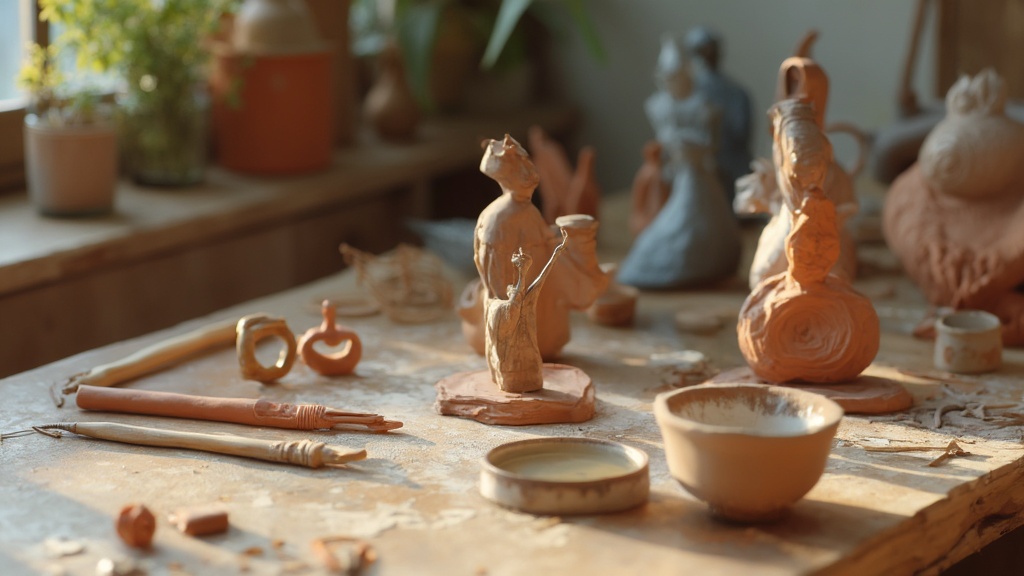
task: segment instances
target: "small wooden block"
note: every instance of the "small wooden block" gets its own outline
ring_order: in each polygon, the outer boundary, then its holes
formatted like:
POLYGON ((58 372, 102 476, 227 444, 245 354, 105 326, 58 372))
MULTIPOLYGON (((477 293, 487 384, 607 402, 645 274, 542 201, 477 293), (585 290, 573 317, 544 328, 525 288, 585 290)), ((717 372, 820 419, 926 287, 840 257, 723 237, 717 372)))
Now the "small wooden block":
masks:
POLYGON ((544 388, 539 391, 519 394, 502 392, 492 380, 487 370, 457 373, 441 380, 435 386, 438 392, 434 407, 439 414, 469 418, 486 424, 521 425, 560 423, 577 423, 589 420, 594 416, 595 393, 590 377, 580 369, 568 365, 545 363, 543 367, 544 388))
POLYGON ((820 394, 829 398, 841 406, 848 414, 884 414, 903 411, 913 407, 913 397, 898 381, 874 376, 862 376, 850 382, 833 384, 793 383, 778 384, 766 381, 756 376, 748 366, 725 371, 706 381, 706 383, 753 383, 792 387, 820 394))

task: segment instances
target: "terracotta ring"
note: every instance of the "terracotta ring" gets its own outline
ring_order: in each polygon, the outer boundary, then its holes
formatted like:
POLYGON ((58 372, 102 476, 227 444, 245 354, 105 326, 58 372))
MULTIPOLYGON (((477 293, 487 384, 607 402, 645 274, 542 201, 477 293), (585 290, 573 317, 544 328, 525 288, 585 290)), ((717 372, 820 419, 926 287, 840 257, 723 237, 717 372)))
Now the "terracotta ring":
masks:
POLYGON ((236 327, 236 349, 241 372, 243 378, 263 382, 271 382, 284 376, 290 371, 297 355, 297 347, 295 337, 283 319, 271 317, 264 314, 253 314, 241 318, 236 327), (258 341, 268 337, 276 337, 282 340, 285 346, 275 364, 269 367, 263 366, 256 357, 255 351, 258 341))

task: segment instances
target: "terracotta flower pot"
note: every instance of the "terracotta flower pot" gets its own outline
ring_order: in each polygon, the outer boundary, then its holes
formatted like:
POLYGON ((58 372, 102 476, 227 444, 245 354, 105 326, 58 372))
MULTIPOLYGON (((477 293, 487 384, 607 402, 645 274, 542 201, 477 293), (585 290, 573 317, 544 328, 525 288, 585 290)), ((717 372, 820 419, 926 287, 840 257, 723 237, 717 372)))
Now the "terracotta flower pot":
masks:
POLYGON ((296 173, 326 168, 331 162, 334 133, 334 105, 331 87, 332 51, 310 53, 257 56, 245 56, 227 52, 216 55, 211 85, 214 96, 213 115, 219 162, 228 169, 261 174, 277 174, 296 173))
POLYGON ((74 216, 106 213, 112 211, 118 171, 118 154, 116 128, 113 123, 73 126, 48 126, 33 115, 25 117, 24 130, 25 164, 29 195, 33 203, 42 214, 53 216, 74 216))

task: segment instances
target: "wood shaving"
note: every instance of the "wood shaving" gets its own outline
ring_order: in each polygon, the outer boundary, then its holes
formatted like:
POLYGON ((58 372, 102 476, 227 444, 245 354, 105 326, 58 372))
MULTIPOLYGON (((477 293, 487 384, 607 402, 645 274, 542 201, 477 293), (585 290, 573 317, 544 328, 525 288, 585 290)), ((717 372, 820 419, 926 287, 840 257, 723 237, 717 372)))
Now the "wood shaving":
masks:
POLYGON ((939 466, 947 460, 953 457, 958 457, 969 456, 972 454, 962 449, 956 440, 951 440, 945 449, 945 451, 937 458, 928 464, 929 467, 935 467, 939 466))
POLYGON ((937 429, 942 427, 942 417, 945 413, 956 410, 964 410, 966 405, 960 404, 946 404, 938 407, 934 413, 933 428, 937 429))

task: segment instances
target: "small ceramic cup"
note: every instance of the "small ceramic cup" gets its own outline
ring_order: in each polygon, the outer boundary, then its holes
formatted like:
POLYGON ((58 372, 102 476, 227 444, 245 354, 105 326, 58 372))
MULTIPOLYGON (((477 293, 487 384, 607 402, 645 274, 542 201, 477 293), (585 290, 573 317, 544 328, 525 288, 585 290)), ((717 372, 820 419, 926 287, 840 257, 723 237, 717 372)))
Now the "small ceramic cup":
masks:
POLYGON ((988 312, 976 310, 963 310, 938 318, 935 323, 935 333, 934 364, 938 369, 958 373, 970 374, 990 372, 999 369, 1002 363, 1002 326, 998 317, 988 312))

